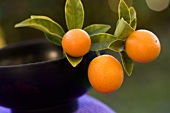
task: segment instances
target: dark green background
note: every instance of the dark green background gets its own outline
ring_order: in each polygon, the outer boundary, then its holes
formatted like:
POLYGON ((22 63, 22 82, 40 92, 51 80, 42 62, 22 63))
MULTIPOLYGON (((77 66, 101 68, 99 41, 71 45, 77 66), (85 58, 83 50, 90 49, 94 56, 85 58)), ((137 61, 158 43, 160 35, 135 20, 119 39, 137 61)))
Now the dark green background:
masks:
MULTIPOLYGON (((131 77, 125 75, 125 79, 123 84, 121 88, 117 91, 113 93, 105 95, 97 92, 93 90, 93 89, 89 91, 89 94, 99 99, 114 109, 118 113, 170 113, 170 85, 169 78, 170 80, 169 69, 170 62, 169 57, 170 53, 169 49, 170 35, 170 7, 165 10, 161 12, 155 12, 149 9, 146 4, 144 0, 134 0, 133 5, 137 11, 138 23, 137 29, 147 29, 153 31, 159 38, 162 45, 162 50, 160 55, 156 61, 150 63, 144 64, 135 63, 134 71, 131 77)), ((25 19, 30 17, 30 15, 44 15, 48 16, 56 21, 67 30, 64 18, 64 8, 65 0, 14 0, 16 1, 8 0, 0 0, 0 26, 5 34, 5 39, 8 44, 13 43, 20 41, 27 40, 44 37, 43 33, 39 31, 33 29, 27 28, 19 28, 15 29, 14 26, 17 23, 25 19)), ((117 19, 117 13, 113 12, 110 8, 107 0, 82 0, 84 5, 85 13, 85 22, 84 26, 96 23, 110 24, 112 27, 109 31, 109 33, 113 33, 114 31, 117 19)))

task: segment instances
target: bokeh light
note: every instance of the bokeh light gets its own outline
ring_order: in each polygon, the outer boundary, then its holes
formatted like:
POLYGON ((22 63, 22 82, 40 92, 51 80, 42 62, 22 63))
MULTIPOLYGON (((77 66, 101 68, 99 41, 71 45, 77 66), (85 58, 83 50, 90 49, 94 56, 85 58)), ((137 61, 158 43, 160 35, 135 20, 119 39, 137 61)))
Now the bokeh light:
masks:
POLYGON ((151 10, 158 11, 162 11, 166 9, 169 5, 170 0, 146 0, 146 2, 148 6, 151 10))

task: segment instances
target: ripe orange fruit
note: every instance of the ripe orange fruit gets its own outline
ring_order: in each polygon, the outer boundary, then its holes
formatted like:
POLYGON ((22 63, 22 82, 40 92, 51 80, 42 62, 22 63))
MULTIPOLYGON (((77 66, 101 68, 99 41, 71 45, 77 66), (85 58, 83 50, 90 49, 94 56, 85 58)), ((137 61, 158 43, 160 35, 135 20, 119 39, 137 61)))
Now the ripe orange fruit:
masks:
POLYGON ((88 69, 88 75, 89 81, 92 86, 96 91, 106 94, 106 93, 110 93, 117 90, 122 84, 123 83, 124 75, 123 69, 119 61, 114 57, 110 55, 102 55, 93 59, 90 63, 88 69))
POLYGON ((146 30, 139 30, 135 31, 131 34, 129 36, 126 41, 125 45, 125 49, 127 53, 130 58, 137 62, 143 63, 150 62, 156 59, 160 53, 161 48, 159 39, 158 39, 156 35, 150 31, 146 30))
POLYGON ((81 29, 74 29, 70 30, 63 36, 62 43, 63 50, 69 55, 73 57, 79 57, 83 56, 90 50, 91 42, 90 36, 85 31, 81 29))

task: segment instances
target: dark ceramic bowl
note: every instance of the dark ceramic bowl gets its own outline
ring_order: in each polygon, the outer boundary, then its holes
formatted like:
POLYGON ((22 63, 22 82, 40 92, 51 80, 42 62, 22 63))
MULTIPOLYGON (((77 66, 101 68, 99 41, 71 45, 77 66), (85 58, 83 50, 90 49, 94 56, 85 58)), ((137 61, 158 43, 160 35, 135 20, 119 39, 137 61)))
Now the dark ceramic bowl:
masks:
POLYGON ((10 45, 1 49, 0 50, 0 105, 7 107, 12 109, 13 113, 53 113, 55 110, 55 113, 67 113, 72 112, 77 109, 77 98, 86 93, 88 89, 87 68, 90 61, 96 56, 95 53, 90 52, 84 56, 83 60, 77 67, 73 68, 64 56, 63 57, 63 52, 61 47, 55 45, 49 42, 44 39, 22 42, 16 44, 10 45))

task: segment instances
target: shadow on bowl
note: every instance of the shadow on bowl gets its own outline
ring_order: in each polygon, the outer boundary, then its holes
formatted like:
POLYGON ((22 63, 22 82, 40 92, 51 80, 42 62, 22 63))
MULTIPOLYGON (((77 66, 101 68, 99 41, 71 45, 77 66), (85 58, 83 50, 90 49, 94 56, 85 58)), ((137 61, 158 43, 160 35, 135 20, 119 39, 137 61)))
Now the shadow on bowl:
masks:
POLYGON ((10 45, 1 49, 0 50, 0 105, 7 107, 12 109, 13 113, 53 113, 53 111, 61 113, 69 113, 74 111, 78 108, 77 102, 77 98, 86 93, 90 85, 89 84, 87 76, 87 67, 90 62, 96 55, 93 51, 85 55, 81 63, 76 67, 72 67, 65 57, 64 58, 62 47, 57 46, 49 42, 45 39, 37 39, 29 41, 22 42, 18 42, 20 43, 10 45))

